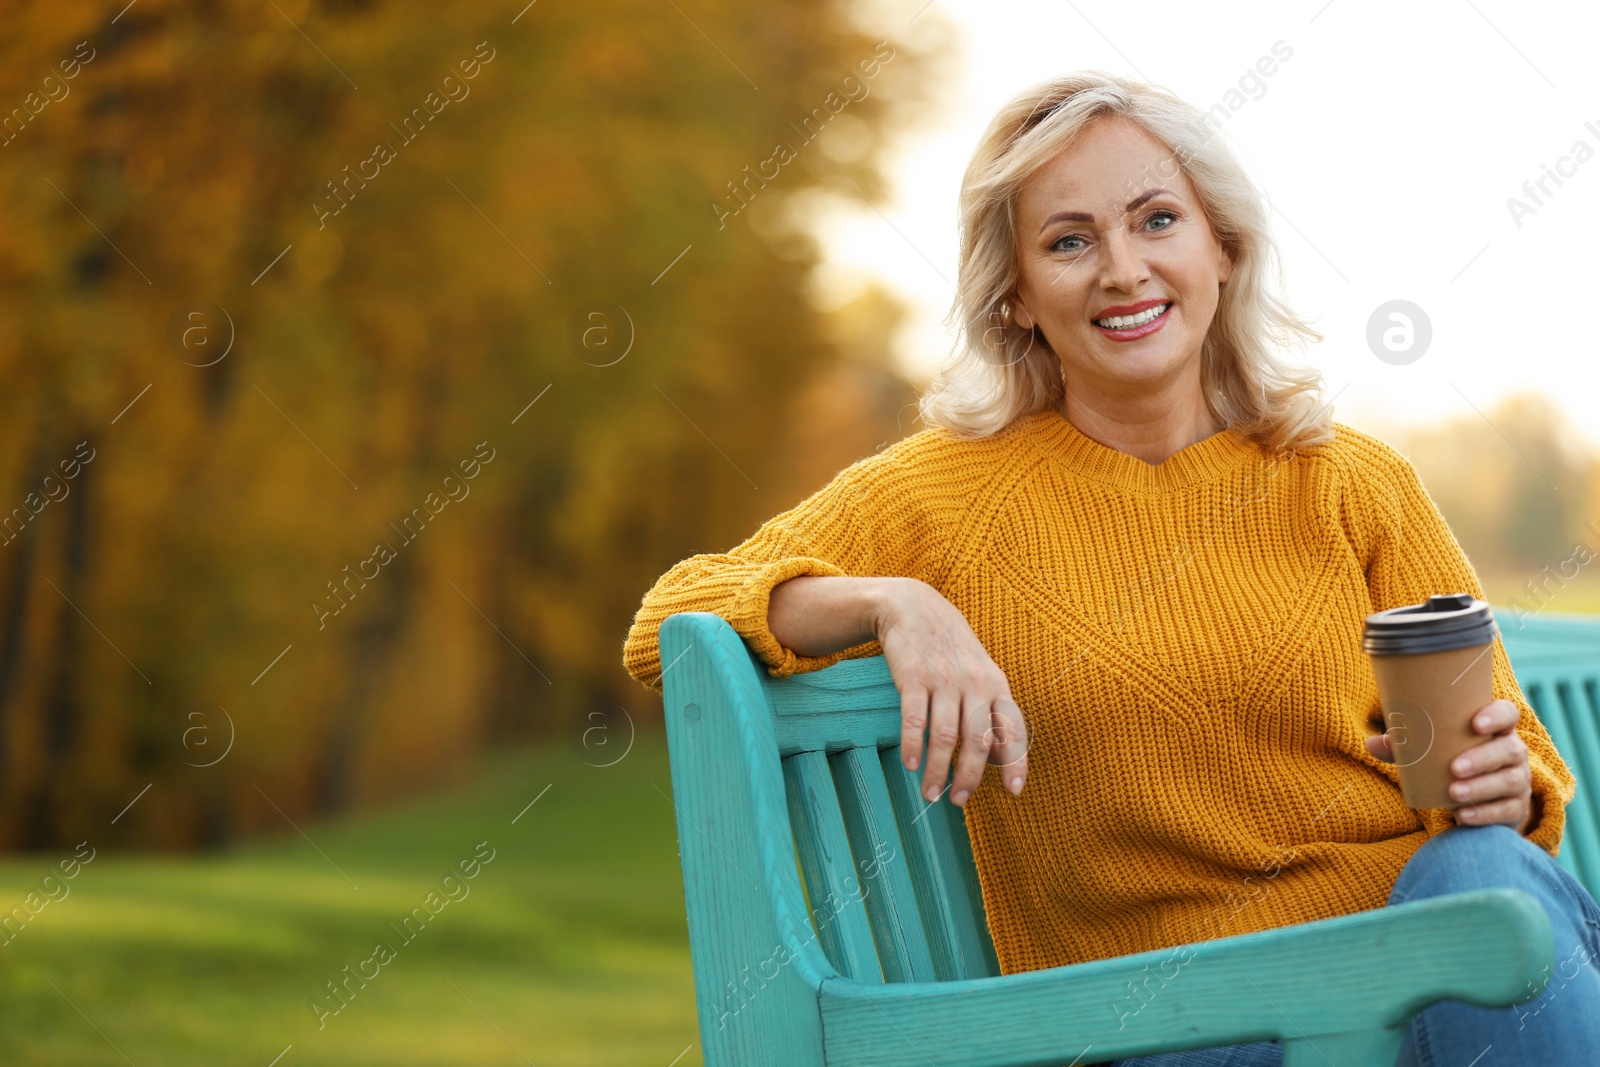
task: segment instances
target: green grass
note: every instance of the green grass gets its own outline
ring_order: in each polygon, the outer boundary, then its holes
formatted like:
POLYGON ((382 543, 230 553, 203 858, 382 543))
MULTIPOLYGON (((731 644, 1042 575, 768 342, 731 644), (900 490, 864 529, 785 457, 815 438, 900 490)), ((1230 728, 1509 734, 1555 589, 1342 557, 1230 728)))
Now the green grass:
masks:
MULTIPOLYGON (((200 858, 116 855, 103 850, 69 883, 70 895, 46 905, 1 951, 0 1063, 8 1065, 249 1065, 265 1067, 291 1045, 277 1065, 646 1065, 680 1067, 701 1064, 665 745, 662 735, 641 733, 632 751, 615 766, 596 769, 565 747, 526 749, 489 758, 467 787, 346 820, 303 826, 315 847, 297 833, 200 858), (463 898, 446 904, 408 944, 392 928, 483 840, 496 851, 463 898), (324 984, 368 957, 379 940, 393 945, 397 955, 322 1028, 308 1002, 319 995, 332 1005, 324 984), (549 784, 549 790, 513 824, 512 819, 549 784)), ((0 907, 15 907, 70 850, 0 863, 0 907)))

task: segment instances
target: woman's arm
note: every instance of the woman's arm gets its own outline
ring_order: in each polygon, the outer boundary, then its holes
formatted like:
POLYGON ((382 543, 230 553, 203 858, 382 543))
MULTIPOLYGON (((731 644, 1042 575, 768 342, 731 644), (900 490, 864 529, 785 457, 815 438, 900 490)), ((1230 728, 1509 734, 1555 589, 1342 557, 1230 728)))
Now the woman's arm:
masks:
POLYGON ((919 434, 848 467, 804 502, 764 523, 753 536, 726 554, 701 554, 679 562, 657 581, 637 611, 624 647, 624 664, 635 678, 658 691, 671 664, 660 663, 659 624, 678 611, 706 611, 725 617, 775 678, 826 667, 849 655, 882 653, 902 697, 902 759, 909 770, 923 769, 923 788, 930 801, 939 797, 958 744, 952 801, 962 805, 981 780, 986 762, 1000 764, 1005 787, 1016 793, 1026 776, 1027 735, 1003 674, 986 653, 962 614, 931 585, 950 558, 943 549, 972 495, 969 486, 948 477, 949 464, 927 462, 927 450, 941 444, 919 434))
MULTIPOLYGON (((1476 572, 1409 461, 1381 440, 1340 427, 1348 442, 1341 506, 1347 537, 1366 571, 1373 612, 1420 602, 1437 593, 1466 592, 1481 599, 1484 595, 1476 572)), ((1480 728, 1475 714, 1473 727, 1490 739, 1471 750, 1466 771, 1451 770, 1457 779, 1465 779, 1467 794, 1455 815, 1464 825, 1506 824, 1555 855, 1564 829, 1564 807, 1575 795, 1575 779, 1519 687, 1502 641, 1492 645, 1492 702, 1481 711, 1489 720, 1480 728)), ((1392 749, 1385 734, 1367 740, 1368 751, 1376 758, 1392 762, 1392 749)))
MULTIPOLYGON (((928 522, 919 503, 920 489, 917 470, 899 461, 894 447, 851 464, 804 501, 764 522, 754 534, 728 552, 693 555, 670 568, 643 597, 622 649, 625 668, 640 682, 660 692, 664 671, 671 668, 659 659, 659 626, 671 614, 687 611, 712 612, 727 620, 776 678, 826 667, 844 657, 850 646, 814 656, 788 646, 775 637, 768 626, 770 591, 798 576, 922 575, 932 566, 945 533, 928 522)), ((859 655, 876 651, 862 647, 859 655)))
POLYGON ((848 649, 876 638, 878 617, 888 584, 906 581, 902 578, 818 576, 801 576, 786 580, 773 588, 769 598, 768 619, 769 629, 778 642, 802 656, 817 657, 848 649))
POLYGON ((986 763, 1001 766, 1003 785, 1015 795, 1022 790, 1027 771, 1027 738, 1022 713, 1011 697, 1007 678, 986 651, 959 610, 928 584, 915 578, 801 576, 774 586, 769 599, 769 627, 778 642, 802 655, 819 656, 877 639, 902 698, 902 761, 909 771, 918 769, 926 727, 928 756, 923 775, 923 794, 930 802, 939 798, 958 740, 960 752, 951 786, 951 801, 961 807, 980 783, 986 763))

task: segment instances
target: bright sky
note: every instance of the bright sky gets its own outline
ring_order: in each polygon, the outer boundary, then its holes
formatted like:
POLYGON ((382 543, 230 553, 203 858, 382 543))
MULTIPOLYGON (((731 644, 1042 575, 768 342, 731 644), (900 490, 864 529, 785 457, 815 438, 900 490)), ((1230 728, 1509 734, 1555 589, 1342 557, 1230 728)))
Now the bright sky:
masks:
MULTIPOLYGON (((1270 202, 1290 301, 1326 338, 1305 356, 1324 371, 1339 420, 1367 428, 1490 411, 1499 396, 1531 388, 1561 403, 1586 441, 1600 450, 1600 359, 1586 323, 1600 246, 1600 103, 1600 67, 1592 59, 1600 10, 1573 2, 1557 13, 1500 0, 1233 2, 1229 3, 983 0, 933 0, 932 8, 960 26, 962 67, 935 121, 898 142, 890 156, 891 195, 874 206, 842 200, 819 223, 826 261, 817 281, 824 300, 840 298, 874 276, 915 308, 895 347, 904 369, 923 380, 951 347, 951 336, 941 324, 953 294, 957 249, 955 214, 960 177, 983 126, 1004 101, 1030 84, 1073 69, 1099 68, 1160 84, 1203 110, 1217 104, 1278 41, 1293 51, 1223 127, 1230 143, 1270 202), (1378 306, 1399 298, 1419 306, 1431 322, 1432 341, 1422 356, 1401 366, 1378 359, 1367 343, 1367 323, 1378 306), (1546 167, 1566 174, 1546 181, 1537 205, 1521 188, 1544 177, 1546 167), (1532 209, 1515 220, 1506 201, 1515 195, 1532 209)), ((916 34, 919 0, 882 0, 885 32, 916 34)))

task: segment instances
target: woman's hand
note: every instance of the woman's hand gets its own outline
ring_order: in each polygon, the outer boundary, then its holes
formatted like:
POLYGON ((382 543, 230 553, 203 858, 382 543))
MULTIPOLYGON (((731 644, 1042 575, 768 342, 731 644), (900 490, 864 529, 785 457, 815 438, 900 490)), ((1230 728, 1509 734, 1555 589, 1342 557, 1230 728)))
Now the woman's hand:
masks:
MULTIPOLYGON (((1450 786, 1450 794, 1463 805, 1455 811, 1458 821, 1470 825, 1507 824, 1524 834, 1532 817, 1531 776, 1527 747, 1515 730, 1520 710, 1510 700, 1498 699, 1486 705, 1473 716, 1473 731, 1493 737, 1457 756, 1450 765, 1455 782, 1450 786)), ((1367 749, 1375 758, 1394 763, 1392 743, 1386 733, 1366 738, 1367 749)))
POLYGON ((1007 679, 985 650, 961 612, 933 587, 917 579, 879 579, 874 594, 873 628, 902 699, 902 761, 908 770, 917 771, 926 727, 928 739, 927 763, 923 771, 923 794, 929 802, 939 799, 957 740, 962 744, 951 785, 951 801, 961 807, 980 783, 986 763, 1000 765, 1005 788, 1019 794, 1026 778, 1028 737, 1021 710, 1012 699, 1007 679))

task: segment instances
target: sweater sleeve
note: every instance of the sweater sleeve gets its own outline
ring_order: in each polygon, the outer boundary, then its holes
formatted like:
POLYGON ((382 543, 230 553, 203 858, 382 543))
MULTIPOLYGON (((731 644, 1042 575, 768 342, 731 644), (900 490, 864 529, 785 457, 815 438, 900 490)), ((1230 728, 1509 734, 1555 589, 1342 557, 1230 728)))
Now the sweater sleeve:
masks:
POLYGON ((801 503, 765 522, 753 535, 727 553, 695 555, 678 563, 658 579, 636 613, 624 645, 624 666, 633 677, 655 691, 663 688, 658 635, 660 624, 673 613, 707 611, 725 618, 767 666, 769 674, 778 678, 824 668, 844 659, 880 654, 876 640, 821 656, 803 656, 779 643, 768 626, 769 597, 774 586, 795 576, 906 576, 930 579, 945 532, 921 500, 915 463, 901 455, 911 439, 854 463, 801 503))
MULTIPOLYGON (((1349 465, 1343 500, 1345 530, 1366 571, 1373 612, 1425 601, 1430 595, 1460 592, 1485 600, 1479 577, 1409 461, 1391 447, 1370 436, 1352 433, 1354 462, 1349 465)), ((1511 701, 1521 714, 1516 729, 1527 746, 1532 780, 1532 819, 1524 836, 1557 856, 1565 822, 1565 806, 1575 796, 1576 780, 1521 690, 1502 642, 1497 639, 1492 646, 1492 697, 1511 701)), ((1422 813, 1430 836, 1455 824, 1454 815, 1446 809, 1422 813)), ((1376 705, 1369 711, 1375 729, 1383 730, 1382 712, 1376 705)))

